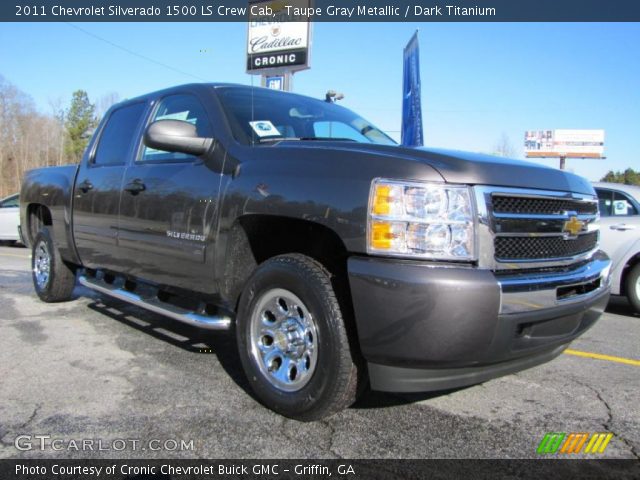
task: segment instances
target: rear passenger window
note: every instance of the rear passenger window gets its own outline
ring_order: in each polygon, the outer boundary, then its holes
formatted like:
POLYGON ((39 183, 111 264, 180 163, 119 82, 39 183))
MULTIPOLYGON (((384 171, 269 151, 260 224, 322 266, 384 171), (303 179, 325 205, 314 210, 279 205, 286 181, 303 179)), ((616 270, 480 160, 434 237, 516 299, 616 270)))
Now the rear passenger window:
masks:
MULTIPOLYGON (((194 96, 186 94, 172 95, 162 99, 151 120, 152 122, 160 120, 179 120, 189 122, 196 126, 197 133, 199 137, 205 137, 209 138, 213 136, 212 128, 204 108, 198 99, 194 96)), ((144 146, 140 162, 164 162, 187 161, 193 161, 197 158, 188 154, 176 152, 168 152, 151 148, 144 146)))
POLYGON ((112 112, 100 137, 97 149, 93 160, 93 164, 98 165, 124 165, 127 160, 127 155, 130 151, 132 143, 135 140, 137 128, 144 112, 145 104, 141 102, 122 107, 112 112))

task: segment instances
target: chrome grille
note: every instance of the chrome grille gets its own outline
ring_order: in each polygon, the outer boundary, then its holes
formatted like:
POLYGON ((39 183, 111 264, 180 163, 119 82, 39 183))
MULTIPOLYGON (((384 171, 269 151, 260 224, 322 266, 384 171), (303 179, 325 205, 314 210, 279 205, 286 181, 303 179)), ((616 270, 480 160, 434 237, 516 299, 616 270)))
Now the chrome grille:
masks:
POLYGON ((495 242, 495 258, 500 261, 531 260, 550 259, 571 257, 591 251, 597 246, 598 238, 598 232, 590 232, 571 239, 565 239, 560 236, 530 237, 496 237, 495 242))
POLYGON ((479 231, 480 249, 479 261, 481 265, 498 271, 508 269, 541 269, 572 264, 585 259, 595 251, 598 245, 599 234, 594 223, 598 217, 598 205, 595 196, 552 191, 495 187, 475 187, 480 221, 479 231))

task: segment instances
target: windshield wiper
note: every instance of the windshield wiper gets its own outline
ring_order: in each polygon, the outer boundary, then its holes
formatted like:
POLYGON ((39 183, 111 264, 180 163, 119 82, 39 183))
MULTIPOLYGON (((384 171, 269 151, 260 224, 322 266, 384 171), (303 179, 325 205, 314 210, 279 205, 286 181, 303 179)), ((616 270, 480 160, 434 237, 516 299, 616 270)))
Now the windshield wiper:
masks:
POLYGON ((336 137, 303 137, 299 139, 301 140, 320 141, 343 141, 356 142, 356 140, 350 138, 336 137))
POLYGON ((348 138, 330 137, 264 137, 258 139, 258 143, 269 143, 283 141, 343 141, 356 142, 356 140, 348 138))
POLYGON ((262 138, 258 138, 257 141, 259 143, 269 143, 283 141, 300 140, 300 138, 298 137, 264 137, 262 138))

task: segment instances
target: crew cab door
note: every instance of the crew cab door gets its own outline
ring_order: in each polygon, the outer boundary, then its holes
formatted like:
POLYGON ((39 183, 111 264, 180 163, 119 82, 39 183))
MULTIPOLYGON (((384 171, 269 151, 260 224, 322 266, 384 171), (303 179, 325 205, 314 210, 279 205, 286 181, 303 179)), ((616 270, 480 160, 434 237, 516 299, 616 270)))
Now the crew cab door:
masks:
POLYGON ((82 163, 77 175, 73 193, 73 235, 80 258, 84 265, 93 268, 105 268, 118 271, 126 261, 117 254, 118 217, 121 187, 126 165, 131 158, 142 126, 142 120, 147 104, 143 102, 137 102, 118 107, 112 110, 99 132, 97 142, 82 163))
POLYGON ((599 202, 600 216, 600 232, 601 248, 611 257, 614 270, 640 234, 640 212, 636 200, 624 192, 602 188, 596 188, 599 202))
MULTIPOLYGON (((119 245, 121 256, 128 259, 126 273, 155 282, 195 290, 205 291, 211 287, 209 280, 213 274, 207 260, 208 250, 214 237, 213 226, 217 217, 218 195, 221 175, 208 167, 202 159, 188 154, 155 150, 141 145, 136 161, 126 169, 122 192, 119 223, 120 227, 119 245)), ((182 120, 195 124, 199 136, 213 137, 213 130, 211 121, 202 101, 195 95, 186 93, 166 96, 157 102, 148 123, 164 119, 182 120)))

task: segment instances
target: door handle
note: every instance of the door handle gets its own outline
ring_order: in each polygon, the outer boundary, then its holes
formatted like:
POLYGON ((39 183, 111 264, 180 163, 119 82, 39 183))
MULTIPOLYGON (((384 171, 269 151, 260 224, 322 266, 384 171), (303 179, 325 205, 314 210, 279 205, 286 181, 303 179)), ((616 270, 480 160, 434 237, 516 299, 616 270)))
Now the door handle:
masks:
POLYGON ((88 191, 93 189, 93 184, 87 179, 86 179, 78 185, 78 189, 84 193, 87 193, 88 191))
POLYGON ((630 230, 634 230, 636 227, 633 225, 628 225, 624 223, 619 224, 612 225, 611 224, 610 229, 614 230, 623 231, 630 230))
POLYGON ((136 179, 131 182, 125 185, 124 190, 129 192, 133 195, 136 195, 141 192, 147 189, 145 185, 142 181, 141 179, 136 179))

